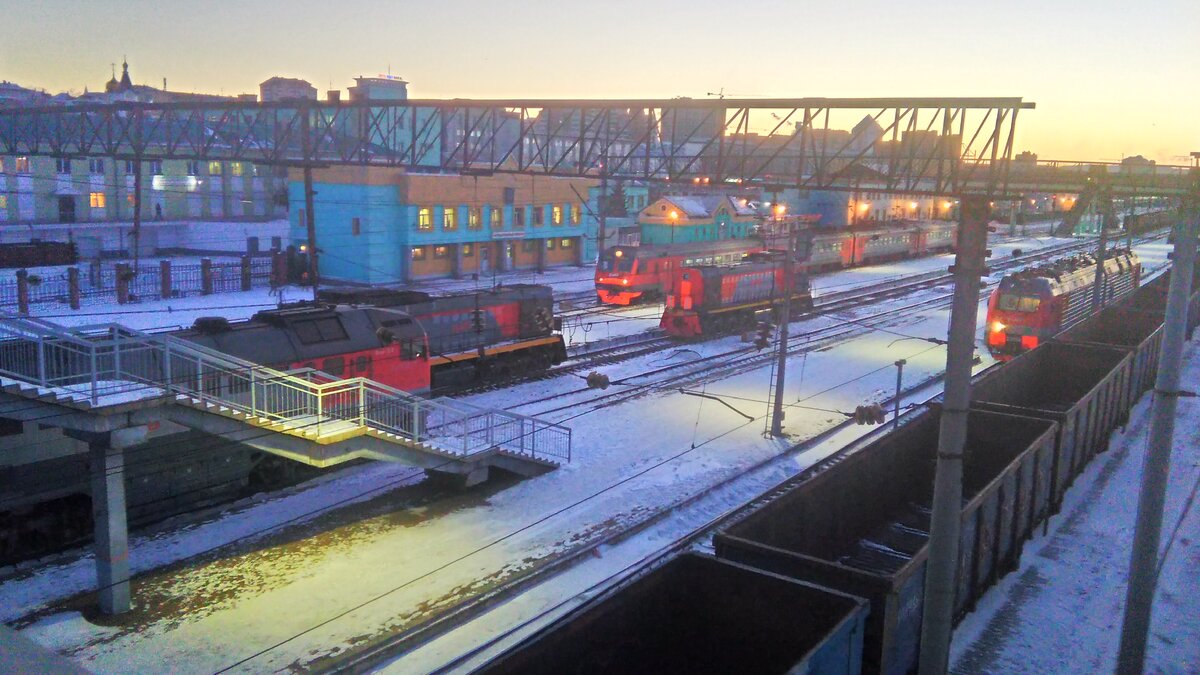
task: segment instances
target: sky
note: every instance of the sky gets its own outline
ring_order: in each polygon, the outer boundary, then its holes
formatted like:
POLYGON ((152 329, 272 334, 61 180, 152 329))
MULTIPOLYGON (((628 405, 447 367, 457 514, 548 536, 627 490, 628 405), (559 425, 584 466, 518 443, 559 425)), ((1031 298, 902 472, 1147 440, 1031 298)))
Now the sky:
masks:
POLYGON ((1044 159, 1114 161, 1136 153, 1163 163, 1186 164, 1188 152, 1200 150, 1200 51, 1194 33, 1200 26, 1200 3, 1193 0, 1011 0, 1005 3, 977 0, 898 2, 887 0, 439 0, 372 2, 361 0, 102 0, 0 0, 5 36, 0 42, 0 79, 53 92, 103 88, 112 64, 127 56, 133 81, 174 90, 231 94, 257 92, 259 82, 276 75, 307 78, 320 91, 351 86, 353 77, 390 72, 408 79, 413 98, 637 98, 702 97, 718 91, 732 97, 1019 96, 1038 105, 1019 117, 1016 150, 1031 150, 1044 159))

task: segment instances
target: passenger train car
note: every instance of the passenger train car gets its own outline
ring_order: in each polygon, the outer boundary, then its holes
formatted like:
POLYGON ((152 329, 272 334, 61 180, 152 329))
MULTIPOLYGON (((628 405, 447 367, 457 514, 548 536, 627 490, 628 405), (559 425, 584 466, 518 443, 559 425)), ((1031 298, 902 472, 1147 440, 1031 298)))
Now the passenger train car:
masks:
MULTIPOLYGON (((1005 361, 1022 352, 1036 347, 1058 333, 1082 321, 1092 313, 1097 267, 1096 260, 1091 255, 1079 255, 1057 261, 1051 264, 1021 271, 1005 276, 989 298, 985 330, 988 349, 997 359, 1005 361)), ((1113 249, 1103 261, 1102 298, 1105 304, 1136 289, 1140 283, 1141 267, 1137 256, 1130 251, 1113 249)))
MULTIPOLYGON (((680 338, 693 338, 754 327, 759 312, 772 309, 776 298, 784 289, 785 260, 783 252, 766 252, 750 256, 745 262, 729 266, 703 265, 678 269, 673 292, 666 297, 666 307, 659 326, 668 334, 680 338)), ((802 309, 810 309, 813 303, 807 273, 801 264, 794 267, 791 287, 793 305, 802 309)))
POLYGON ((335 289, 319 292, 317 303, 299 303, 257 313, 249 321, 231 323, 222 318, 199 319, 194 326, 175 335, 233 356, 283 369, 312 368, 336 377, 363 377, 414 393, 473 380, 498 377, 512 371, 547 367, 566 358, 562 336, 553 332, 552 297, 549 287, 534 285, 513 285, 479 292, 435 297, 420 292, 379 289, 335 289))
MULTIPOLYGON (((702 265, 727 265, 739 263, 745 256, 776 247, 780 242, 763 243, 759 238, 701 242, 664 246, 619 246, 610 248, 601 255, 595 278, 598 299, 605 304, 627 305, 640 300, 651 300, 669 296, 674 290, 675 271, 682 267, 702 265)), ((824 271, 926 255, 953 250, 957 224, 950 222, 930 222, 823 232, 813 229, 811 254, 806 263, 809 271, 824 271)))

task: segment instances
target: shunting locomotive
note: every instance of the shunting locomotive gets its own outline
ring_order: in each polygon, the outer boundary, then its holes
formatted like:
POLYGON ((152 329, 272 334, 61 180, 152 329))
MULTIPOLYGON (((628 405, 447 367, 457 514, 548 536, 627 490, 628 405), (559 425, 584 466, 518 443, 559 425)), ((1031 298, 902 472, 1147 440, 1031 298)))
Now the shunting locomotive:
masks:
MULTIPOLYGON (((772 251, 748 256, 745 262, 729 266, 701 265, 678 269, 673 292, 666 299, 666 308, 659 325, 667 334, 682 338, 693 338, 754 328, 759 313, 771 310, 781 301, 785 293, 785 253, 772 251)), ((812 296, 807 273, 800 263, 793 265, 790 287, 792 305, 800 309, 811 309, 812 296)))
POLYGON ((513 372, 545 368, 566 358, 562 336, 553 332, 552 289, 538 285, 519 284, 481 291, 435 297, 421 292, 384 289, 330 289, 319 292, 317 302, 296 303, 257 313, 247 321, 233 323, 218 317, 200 318, 193 327, 175 335, 237 357, 281 369, 312 368, 336 377, 364 377, 413 393, 477 380, 499 378, 513 372))
MULTIPOLYGON (((988 349, 999 360, 1007 360, 1020 353, 1034 348, 1051 337, 1087 318, 1092 312, 1097 266, 1096 258, 1087 254, 1081 254, 1005 276, 989 298, 985 330, 988 349)), ((1136 254, 1127 249, 1112 249, 1104 256, 1100 291, 1103 305, 1138 288, 1142 268, 1136 254)))

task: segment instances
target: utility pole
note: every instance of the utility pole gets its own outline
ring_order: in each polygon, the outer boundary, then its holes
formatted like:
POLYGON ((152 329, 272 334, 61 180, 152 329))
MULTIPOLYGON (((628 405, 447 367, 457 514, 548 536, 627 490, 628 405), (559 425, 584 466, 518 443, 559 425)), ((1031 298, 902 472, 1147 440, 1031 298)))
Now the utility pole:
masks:
POLYGON ((318 255, 316 240, 314 197, 315 193, 313 188, 310 125, 311 109, 307 105, 300 107, 302 140, 304 167, 303 171, 304 185, 305 211, 305 221, 307 233, 308 261, 308 268, 309 280, 312 286, 312 295, 314 302, 317 298, 319 289, 318 272, 318 255))
POLYGON ((1144 460, 1118 659, 1117 674, 1134 675, 1143 672, 1147 641, 1158 574, 1158 554, 1174 429, 1177 400, 1180 395, 1180 370, 1188 320, 1188 305, 1195 263, 1198 230, 1200 226, 1200 185, 1194 184, 1191 199, 1185 199, 1183 218, 1174 228, 1174 252, 1165 318, 1161 357, 1155 387, 1147 452, 1144 460))
MULTIPOLYGON (((783 393, 788 352, 790 309, 792 298, 796 230, 791 223, 784 223, 787 230, 787 243, 783 268, 783 302, 780 308, 779 340, 772 416, 771 435, 778 437, 783 436, 783 393)), ((773 204, 772 208, 779 208, 773 204)))
POLYGON ((1096 196, 1095 202, 1099 217, 1099 235, 1096 259, 1096 270, 1094 279, 1091 312, 1096 313, 1103 305, 1105 266, 1105 259, 1107 243, 1107 228, 1109 216, 1112 210, 1111 193, 1107 186, 1102 186, 1096 196))
POLYGON ((132 229, 133 247, 133 272, 135 276, 139 273, 140 255, 141 214, 142 206, 142 174, 141 157, 138 153, 133 161, 134 179, 133 225, 132 229))
POLYGON ((896 391, 894 401, 894 410, 893 429, 898 428, 900 412, 900 403, 902 388, 902 383, 903 369, 906 364, 906 359, 900 359, 894 362, 897 368, 896 387, 896 391))
POLYGON ((608 180, 607 153, 601 155, 601 195, 598 201, 598 255, 602 256, 606 247, 606 215, 608 199, 608 180))
POLYGON ((967 432, 972 361, 974 351, 981 276, 986 272, 985 267, 989 206, 987 197, 976 195, 962 195, 957 253, 951 271, 955 280, 949 331, 943 404, 937 453, 928 559, 926 570, 921 636, 920 675, 941 675, 947 671, 958 565, 962 490, 963 450, 967 432))

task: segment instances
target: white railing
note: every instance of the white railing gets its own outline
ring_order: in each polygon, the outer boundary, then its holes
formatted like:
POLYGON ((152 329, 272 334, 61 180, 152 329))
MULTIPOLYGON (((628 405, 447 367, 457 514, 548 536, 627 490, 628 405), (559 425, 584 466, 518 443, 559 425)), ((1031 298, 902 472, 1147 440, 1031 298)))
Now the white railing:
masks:
POLYGON ((566 427, 511 412, 486 409, 455 401, 424 399, 362 377, 339 380, 318 371, 305 370, 287 373, 245 361, 171 336, 149 335, 113 323, 70 330, 43 320, 0 314, 0 375, 48 388, 68 388, 87 397, 93 406, 101 404, 114 383, 137 384, 242 413, 257 425, 277 425, 279 431, 308 437, 364 428, 394 435, 451 456, 465 457, 493 450, 515 455, 566 462, 570 460, 571 431, 566 427))

